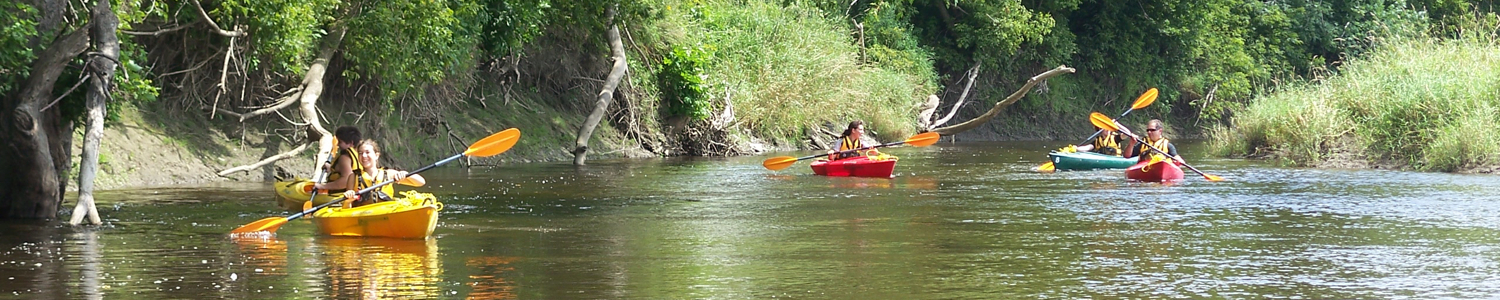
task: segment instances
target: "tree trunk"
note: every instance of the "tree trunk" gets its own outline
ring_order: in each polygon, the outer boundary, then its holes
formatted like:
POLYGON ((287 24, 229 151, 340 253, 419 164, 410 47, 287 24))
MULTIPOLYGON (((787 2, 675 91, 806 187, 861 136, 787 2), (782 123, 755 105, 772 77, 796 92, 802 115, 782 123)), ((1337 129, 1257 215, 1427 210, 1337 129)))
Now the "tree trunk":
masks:
POLYGON ((945 136, 952 135, 975 128, 996 116, 1000 111, 1024 97, 1035 85, 1049 78, 1066 73, 1074 73, 1075 69, 1064 66, 1060 66, 1056 68, 1030 78, 1023 86, 1003 100, 998 102, 988 111, 980 116, 962 123, 931 130, 945 136))
POLYGON ((97 0, 92 13, 92 35, 98 55, 89 58, 89 63, 86 71, 93 74, 88 91, 86 103, 87 107, 82 155, 78 180, 78 201, 69 223, 78 226, 86 216, 90 223, 96 225, 102 224, 94 202, 93 191, 98 165, 100 144, 102 139, 106 100, 109 96, 119 54, 119 42, 115 32, 120 22, 113 12, 109 0, 97 0))
POLYGON ((56 216, 62 193, 63 176, 70 163, 66 157, 58 159, 57 155, 63 155, 64 138, 71 138, 70 132, 58 133, 63 126, 59 109, 41 110, 52 98, 51 93, 57 80, 67 63, 85 50, 89 44, 88 30, 77 30, 60 37, 43 50, 31 66, 31 72, 24 88, 0 102, 0 145, 0 169, 9 174, 0 177, 0 218, 50 219, 56 216))
POLYGON ((606 10, 606 18, 610 27, 607 32, 607 36, 611 50, 613 62, 613 67, 606 80, 604 86, 598 96, 596 106, 583 125, 579 132, 575 148, 572 152, 575 156, 574 165, 585 165, 588 143, 593 132, 604 116, 613 97, 613 93, 627 71, 627 64, 623 44, 618 26, 613 23, 616 8, 612 6, 606 10))

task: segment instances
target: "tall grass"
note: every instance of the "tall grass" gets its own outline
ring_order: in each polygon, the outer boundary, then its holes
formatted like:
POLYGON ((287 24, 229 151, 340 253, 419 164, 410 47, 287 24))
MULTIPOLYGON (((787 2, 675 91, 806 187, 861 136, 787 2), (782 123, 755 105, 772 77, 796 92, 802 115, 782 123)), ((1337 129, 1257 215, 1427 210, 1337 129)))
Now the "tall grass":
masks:
MULTIPOLYGON (((843 124, 856 119, 864 120, 869 130, 876 132, 884 139, 900 139, 915 132, 916 105, 935 90, 936 76, 929 63, 912 65, 907 69, 862 62, 847 22, 836 16, 827 16, 815 7, 756 0, 736 1, 693 1, 661 0, 663 19, 655 26, 661 42, 669 44, 701 45, 713 52, 713 57, 704 71, 706 90, 717 98, 729 97, 734 105, 737 119, 753 134, 770 138, 792 140, 802 138, 806 128, 827 123, 843 124)), ((924 53, 918 53, 916 57, 930 57, 924 53)))
POLYGON ((1458 39, 1414 38, 1390 42, 1364 57, 1348 61, 1339 74, 1319 84, 1299 84, 1258 98, 1234 116, 1231 126, 1211 129, 1211 151, 1228 156, 1268 156, 1282 159, 1293 165, 1304 166, 1316 164, 1332 151, 1353 151, 1369 158, 1396 161, 1416 170, 1456 171, 1500 164, 1500 136, 1494 128, 1500 93, 1500 47, 1491 35, 1458 39))

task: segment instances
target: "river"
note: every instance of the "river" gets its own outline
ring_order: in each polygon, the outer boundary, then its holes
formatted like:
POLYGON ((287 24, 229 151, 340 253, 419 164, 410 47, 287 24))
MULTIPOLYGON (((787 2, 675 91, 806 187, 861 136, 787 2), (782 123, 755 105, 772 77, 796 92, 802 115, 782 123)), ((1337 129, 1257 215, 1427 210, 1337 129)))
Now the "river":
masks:
POLYGON ((229 183, 180 187, 103 191, 97 197, 106 226, 78 229, 56 223, 0 222, 0 299, 280 299, 305 298, 626 299, 978 299, 1100 298, 1409 299, 1500 298, 1500 177, 1376 170, 1285 169, 1266 162, 1202 157, 1198 142, 1179 145, 1195 167, 1228 180, 1211 183, 1192 173, 1179 184, 1127 183, 1119 171, 1032 173, 1060 143, 1017 142, 944 144, 887 149, 901 158, 895 179, 831 178, 812 175, 805 162, 777 172, 759 165, 768 156, 591 161, 585 168, 556 163, 464 168, 446 165, 425 174, 430 185, 419 189, 436 194, 445 204, 435 236, 425 241, 319 237, 307 220, 292 221, 271 237, 231 238, 227 231, 260 218, 290 215, 275 208, 268 183, 229 183))

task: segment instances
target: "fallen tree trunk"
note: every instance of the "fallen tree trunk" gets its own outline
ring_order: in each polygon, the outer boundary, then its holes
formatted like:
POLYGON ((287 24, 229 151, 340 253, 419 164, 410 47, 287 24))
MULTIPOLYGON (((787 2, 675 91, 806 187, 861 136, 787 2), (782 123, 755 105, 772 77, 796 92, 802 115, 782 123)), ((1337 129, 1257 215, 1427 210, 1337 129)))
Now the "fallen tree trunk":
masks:
MULTIPOLYGON (((319 49, 319 55, 309 67, 296 93, 288 97, 296 97, 300 113, 307 127, 308 141, 292 150, 268 157, 251 164, 229 168, 216 173, 220 176, 225 176, 237 172, 253 170, 286 158, 294 157, 309 148, 309 144, 317 143, 318 147, 318 161, 323 161, 333 152, 335 144, 333 136, 321 123, 316 104, 324 89, 324 77, 329 63, 337 52, 347 31, 346 26, 338 25, 325 38, 323 46, 319 49)), ((254 112, 246 114, 241 118, 241 122, 254 115, 260 115, 270 111, 254 112)), ((321 168, 315 168, 313 179, 318 179, 322 177, 321 168)), ((291 106, 289 105, 278 105, 268 109, 273 110, 291 106)))
POLYGON ((950 126, 938 128, 931 130, 945 136, 955 134, 975 128, 995 117, 1000 111, 1016 102, 1022 98, 1037 84, 1053 77, 1067 73, 1074 73, 1075 69, 1064 66, 1063 65, 1035 76, 1029 79, 1027 83, 1011 94, 1005 99, 996 103, 989 111, 973 119, 957 124, 950 126))
POLYGON ((618 26, 613 21, 617 9, 613 6, 606 10, 606 19, 610 27, 607 31, 607 37, 611 50, 613 62, 613 67, 606 80, 604 86, 596 98, 596 106, 580 129, 575 145, 575 149, 570 153, 575 154, 574 165, 585 165, 588 143, 593 132, 604 116, 613 97, 613 93, 628 69, 623 44, 618 26))

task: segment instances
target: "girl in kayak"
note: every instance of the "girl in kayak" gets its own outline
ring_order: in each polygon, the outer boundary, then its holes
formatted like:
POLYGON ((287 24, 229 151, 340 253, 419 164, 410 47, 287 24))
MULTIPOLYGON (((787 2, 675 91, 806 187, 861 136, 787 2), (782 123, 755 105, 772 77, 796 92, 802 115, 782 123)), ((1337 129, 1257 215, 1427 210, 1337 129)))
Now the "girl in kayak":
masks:
MULTIPOLYGON (((1119 132, 1105 131, 1100 134, 1087 144, 1079 145, 1071 145, 1058 150, 1060 152, 1069 153, 1090 151, 1105 155, 1122 156, 1123 152, 1120 141, 1124 139, 1119 132)), ((1096 127, 1096 131, 1104 129, 1096 127)))
MULTIPOLYGON (((381 168, 379 164, 381 153, 377 142, 371 139, 366 139, 358 146, 358 151, 361 167, 365 172, 360 177, 359 185, 363 188, 375 185, 388 180, 392 180, 404 185, 413 186, 420 186, 425 185, 425 180, 420 174, 412 175, 405 171, 381 168)), ((367 194, 360 195, 357 201, 352 205, 353 207, 385 201, 392 200, 391 196, 395 194, 393 184, 389 184, 367 194)))
POLYGON ((354 191, 350 189, 356 187, 354 180, 362 171, 355 148, 361 139, 361 134, 357 128, 349 126, 336 128, 334 135, 337 139, 337 152, 331 164, 326 167, 328 175, 323 183, 315 184, 313 189, 326 191, 330 196, 339 193, 344 193, 345 197, 353 197, 354 191))
MULTIPOLYGON (((1149 160, 1151 155, 1160 156, 1161 154, 1154 151, 1147 147, 1147 144, 1160 150, 1167 152, 1165 157, 1161 157, 1163 161, 1174 159, 1186 163, 1180 156, 1172 143, 1164 136, 1164 123, 1158 119, 1153 119, 1148 122, 1146 130, 1148 135, 1142 139, 1146 144, 1135 145, 1135 140, 1131 139, 1131 147, 1127 147, 1124 156, 1125 158, 1138 157, 1140 161, 1144 161, 1149 160)), ((1133 135, 1125 126, 1119 126, 1120 130, 1128 135, 1133 135)))
MULTIPOLYGON (((851 122, 839 138, 841 142, 837 150, 829 150, 829 160, 837 160, 865 155, 868 153, 860 153, 859 151, 847 152, 843 152, 863 148, 861 138, 864 131, 864 122, 857 120, 851 122)), ((870 149, 868 155, 878 155, 875 149, 870 149)))

